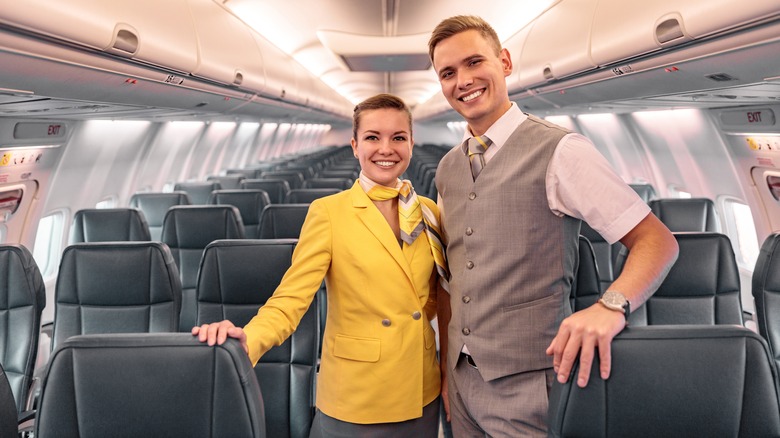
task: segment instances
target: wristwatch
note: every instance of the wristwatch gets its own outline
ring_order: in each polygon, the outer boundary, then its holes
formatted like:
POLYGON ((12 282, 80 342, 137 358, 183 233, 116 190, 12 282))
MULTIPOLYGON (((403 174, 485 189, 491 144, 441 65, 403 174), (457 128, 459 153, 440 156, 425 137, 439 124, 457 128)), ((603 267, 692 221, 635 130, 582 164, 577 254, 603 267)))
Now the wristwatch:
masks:
POLYGON ((630 303, 622 293, 615 291, 611 291, 607 290, 602 296, 599 300, 599 302, 609 309, 623 312, 627 321, 630 314, 630 303))

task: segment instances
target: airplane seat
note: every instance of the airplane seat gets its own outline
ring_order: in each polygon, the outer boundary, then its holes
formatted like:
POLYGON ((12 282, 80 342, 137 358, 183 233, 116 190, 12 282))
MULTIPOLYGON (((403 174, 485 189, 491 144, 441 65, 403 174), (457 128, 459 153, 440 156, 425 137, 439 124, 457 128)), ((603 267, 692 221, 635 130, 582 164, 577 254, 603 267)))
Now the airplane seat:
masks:
MULTIPOLYGON (((226 169, 226 176, 241 176, 245 179, 250 179, 255 177, 256 169, 226 169)), ((240 189, 240 183, 239 186, 240 189)))
POLYGON ((255 437, 267 437, 262 394, 246 353, 236 340, 229 339, 222 345, 209 346, 191 335, 183 333, 136 333, 122 334, 81 335, 69 339, 52 354, 48 371, 43 381, 35 433, 36 438, 61 437, 255 437))
POLYGON ((292 170, 288 171, 284 170, 275 170, 273 171, 265 171, 260 174, 260 179, 282 179, 287 181, 291 189, 295 189, 302 188, 305 179, 302 173, 298 171, 292 170))
POLYGON ((341 189, 327 188, 311 188, 309 189, 293 189, 288 192, 284 202, 287 204, 307 204, 317 199, 338 193, 342 191, 341 189))
MULTIPOLYGON (((727 324, 744 325, 740 293, 740 278, 735 256, 729 238, 723 234, 707 232, 689 232, 687 233, 673 233, 679 246, 679 254, 677 260, 656 292, 638 309, 632 311, 629 319, 630 325, 692 324, 711 325, 727 324)), ((620 255, 622 263, 628 252, 625 246, 620 255)))
POLYGON ((648 203, 656 198, 656 193, 654 188, 651 184, 645 183, 642 184, 636 183, 628 185, 647 203, 648 203))
POLYGON ((290 185, 286 180, 280 179, 251 179, 242 181, 241 189, 248 190, 261 190, 266 191, 272 204, 279 204, 283 203, 287 193, 290 189, 290 185))
POLYGON ((600 279, 594 251, 588 239, 581 235, 579 237, 579 259, 575 278, 570 297, 570 301, 571 307, 574 312, 587 308, 597 302, 601 294, 600 279))
MULTIPOLYGON (((198 308, 198 325, 229 319, 237 326, 245 326, 273 293, 290 265, 297 239, 279 239, 275 240, 221 240, 213 242, 206 247, 201 265, 197 288, 198 308)), ((265 413, 268 435, 275 437, 308 437, 314 412, 314 386, 320 339, 318 293, 315 297, 315 301, 304 315, 297 328, 283 344, 268 351, 255 366, 255 371, 265 397, 265 413)))
POLYGON ((231 205, 196 205, 194 206, 175 206, 169 209, 165 217, 161 238, 162 242, 169 246, 179 272, 182 290, 181 315, 179 326, 179 330, 189 332, 196 322, 197 314, 196 290, 198 271, 203 251, 212 241, 223 239, 245 239, 245 232, 240 213, 237 208, 231 205))
POLYGON ((188 194, 193 205, 207 205, 212 191, 222 189, 220 183, 215 181, 198 181, 196 182, 180 182, 175 184, 174 191, 183 191, 188 194))
POLYGON ((309 204, 272 204, 265 207, 261 215, 260 224, 260 228, 258 238, 262 239, 299 238, 302 227, 308 212, 309 204))
POLYGON ((651 327, 628 327, 613 339, 611 346, 611 371, 608 381, 599 377, 599 357, 595 355, 587 388, 578 388, 576 381, 579 365, 578 360, 566 384, 553 383, 549 407, 549 437, 643 437, 684 436, 735 437, 780 436, 780 398, 778 394, 778 375, 765 341, 757 334, 743 327, 725 326, 655 326, 651 327))
POLYGON ((359 170, 355 170, 354 166, 350 165, 346 166, 337 168, 333 166, 322 170, 316 176, 319 178, 347 178, 353 180, 357 180, 359 176, 359 170))
POLYGON ((766 339, 775 360, 780 367, 780 233, 775 233, 767 237, 762 245, 752 277, 752 292, 755 302, 758 329, 760 334, 766 339))
POLYGON ((139 192, 132 195, 129 202, 130 207, 141 210, 146 218, 151 237, 151 240, 159 241, 161 237, 162 227, 163 221, 168 209, 175 205, 191 205, 192 203, 188 194, 182 191, 175 192, 139 192))
POLYGON ((580 234, 588 239, 594 251, 596 258, 596 264, 598 267, 601 291, 604 292, 611 284, 619 274, 619 267, 617 264, 617 260, 620 250, 624 246, 619 242, 615 242, 614 244, 610 244, 596 231, 583 221, 581 225, 580 234))
POLYGON ((55 313, 51 346, 52 352, 71 336, 84 334, 109 333, 174 332, 178 330, 181 301, 181 283, 171 252, 167 246, 160 242, 137 242, 79 243, 66 247, 63 253, 55 290, 55 313))
POLYGON ((222 190, 232 190, 239 189, 241 182, 247 177, 240 175, 232 174, 234 175, 216 176, 211 176, 207 177, 207 181, 211 182, 215 182, 219 183, 222 190))
POLYGON ((671 198, 664 198, 662 199, 656 199, 649 202, 652 212, 673 232, 721 232, 721 229, 714 203, 711 199, 705 198, 689 198, 685 199, 671 198))
POLYGON ((25 246, 14 244, 2 244, 0 248, 0 289, 0 362, 12 393, 12 401, 15 400, 15 411, 20 413, 25 410, 32 383, 38 349, 41 321, 41 315, 46 303, 45 288, 41 274, 32 255, 25 246))
POLYGON ((142 211, 134 208, 113 208, 111 209, 83 209, 75 212, 70 232, 69 243, 122 241, 147 241, 152 240, 148 224, 142 211))
POLYGON ((241 216, 245 231, 245 237, 251 239, 257 238, 260 225, 260 216, 264 208, 271 203, 267 192, 260 190, 238 189, 240 190, 219 190, 213 191, 210 200, 210 204, 224 204, 236 206, 241 216))
POLYGON ((353 180, 348 178, 313 178, 305 181, 304 184, 304 188, 334 188, 344 190, 351 188, 353 184, 353 180))
POLYGON ((17 408, 15 404, 13 392, 6 374, 3 369, 2 365, 0 365, 0 436, 5 437, 16 437, 19 433, 17 426, 19 418, 17 408))

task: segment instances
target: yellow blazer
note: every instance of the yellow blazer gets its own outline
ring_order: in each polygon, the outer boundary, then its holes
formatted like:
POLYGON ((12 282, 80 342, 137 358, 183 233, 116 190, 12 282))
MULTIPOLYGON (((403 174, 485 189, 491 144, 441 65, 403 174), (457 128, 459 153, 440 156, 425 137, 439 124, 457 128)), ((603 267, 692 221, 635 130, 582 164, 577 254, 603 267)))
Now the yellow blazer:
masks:
MULTIPOLYGON (((402 249, 384 217, 357 183, 349 190, 314 201, 311 205, 289 268, 274 294, 244 328, 248 339, 250 358, 254 364, 271 347, 280 345, 295 329, 325 277, 328 296, 328 311, 319 373, 317 379, 317 407, 326 414, 343 421, 362 424, 404 421, 422 416, 422 408, 440 394, 440 375, 435 346, 435 335, 430 323, 436 308, 436 277, 433 259, 426 235, 419 236, 411 246, 405 244, 402 249)), ((435 202, 420 196, 421 200, 438 216, 435 202)))

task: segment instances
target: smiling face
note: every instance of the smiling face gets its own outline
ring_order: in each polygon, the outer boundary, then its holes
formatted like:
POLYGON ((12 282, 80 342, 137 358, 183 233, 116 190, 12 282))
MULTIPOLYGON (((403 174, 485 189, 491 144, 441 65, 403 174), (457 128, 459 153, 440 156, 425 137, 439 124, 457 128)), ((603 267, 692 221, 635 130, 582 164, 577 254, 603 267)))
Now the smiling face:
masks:
POLYGON ((509 52, 503 48, 496 55, 496 48, 476 30, 467 30, 451 36, 439 42, 435 47, 433 54, 433 64, 438 76, 443 94, 451 106, 466 119, 473 134, 481 135, 508 110, 511 104, 508 96, 505 78, 512 73, 512 64, 509 52))
POLYGON ((396 109, 386 108, 365 110, 361 113, 356 135, 351 141, 353 151, 359 160, 362 170, 366 176, 375 182, 384 186, 395 187, 396 181, 408 168, 412 154, 413 139, 408 115, 404 112, 396 109))

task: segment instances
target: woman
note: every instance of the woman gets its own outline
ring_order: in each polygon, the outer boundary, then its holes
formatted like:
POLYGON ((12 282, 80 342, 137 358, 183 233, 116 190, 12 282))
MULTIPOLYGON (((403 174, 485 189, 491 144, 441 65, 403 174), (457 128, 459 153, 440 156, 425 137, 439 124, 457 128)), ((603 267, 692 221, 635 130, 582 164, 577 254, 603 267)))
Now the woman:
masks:
POLYGON ((270 348, 281 344, 295 329, 325 277, 328 293, 328 313, 317 385, 317 408, 311 436, 437 436, 441 377, 436 355, 435 335, 429 321, 435 316, 437 288, 440 276, 447 278, 446 266, 438 239, 438 212, 433 201, 415 195, 409 183, 399 179, 409 165, 413 146, 411 112, 403 101, 393 95, 381 94, 359 103, 354 109, 352 149, 362 168, 360 177, 350 190, 314 201, 311 205, 290 267, 274 294, 242 330, 228 321, 193 328, 192 333, 211 345, 224 342, 227 336, 239 339, 254 364, 270 348))

